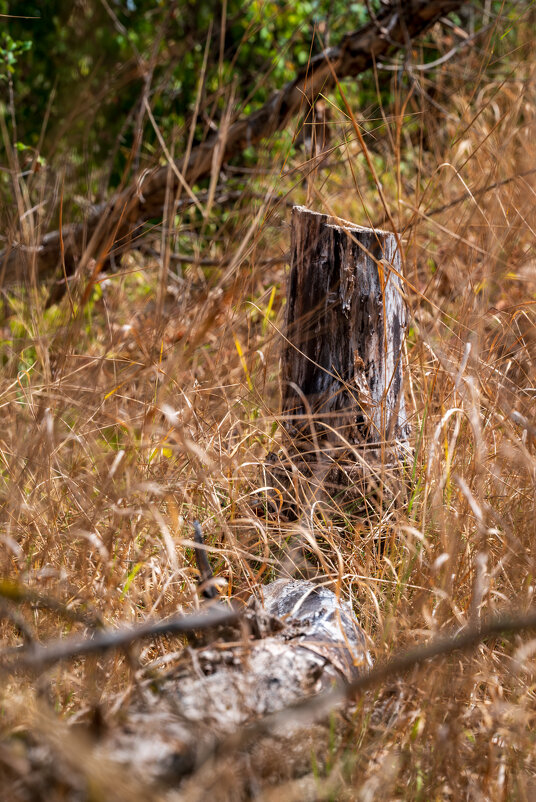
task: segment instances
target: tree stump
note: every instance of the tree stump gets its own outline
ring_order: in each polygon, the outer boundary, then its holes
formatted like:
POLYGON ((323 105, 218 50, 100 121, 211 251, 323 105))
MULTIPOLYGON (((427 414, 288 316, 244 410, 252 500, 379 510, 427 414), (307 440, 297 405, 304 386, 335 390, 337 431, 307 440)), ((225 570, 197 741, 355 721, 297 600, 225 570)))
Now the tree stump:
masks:
POLYGON ((281 359, 282 409, 284 425, 292 443, 291 451, 309 463, 323 461, 344 468, 347 477, 363 474, 365 465, 386 466, 399 462, 408 447, 409 430, 403 392, 403 349, 407 320, 406 305, 402 294, 400 253, 396 235, 388 232, 366 228, 295 206, 292 213, 291 266, 287 293, 286 336, 281 359))

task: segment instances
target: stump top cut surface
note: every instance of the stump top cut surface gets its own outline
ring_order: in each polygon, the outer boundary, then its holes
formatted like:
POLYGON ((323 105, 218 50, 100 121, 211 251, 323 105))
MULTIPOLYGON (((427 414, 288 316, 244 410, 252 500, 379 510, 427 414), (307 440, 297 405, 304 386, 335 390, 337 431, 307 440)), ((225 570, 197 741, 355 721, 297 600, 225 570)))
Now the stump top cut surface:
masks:
POLYGON ((380 237, 396 236, 391 232, 386 230, 375 228, 365 227, 340 217, 313 211, 303 206, 296 205, 292 207, 292 214, 297 216, 305 214, 309 217, 313 216, 319 218, 318 222, 325 225, 336 228, 351 231, 366 233, 373 233, 380 237))

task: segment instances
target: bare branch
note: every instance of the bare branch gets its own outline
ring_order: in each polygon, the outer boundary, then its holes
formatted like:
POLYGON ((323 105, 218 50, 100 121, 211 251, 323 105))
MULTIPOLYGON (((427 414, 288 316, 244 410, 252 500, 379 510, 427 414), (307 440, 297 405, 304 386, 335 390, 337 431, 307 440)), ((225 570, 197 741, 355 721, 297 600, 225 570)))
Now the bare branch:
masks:
POLYGON ((103 653, 111 649, 118 649, 127 647, 138 641, 162 635, 173 635, 191 633, 236 623, 241 618, 241 611, 234 609, 230 609, 221 605, 215 605, 203 612, 184 616, 177 616, 163 621, 149 622, 130 627, 102 631, 89 638, 74 637, 56 640, 43 645, 37 644, 19 649, 6 650, 0 654, 0 667, 11 670, 22 668, 42 668, 72 658, 90 654, 103 653))

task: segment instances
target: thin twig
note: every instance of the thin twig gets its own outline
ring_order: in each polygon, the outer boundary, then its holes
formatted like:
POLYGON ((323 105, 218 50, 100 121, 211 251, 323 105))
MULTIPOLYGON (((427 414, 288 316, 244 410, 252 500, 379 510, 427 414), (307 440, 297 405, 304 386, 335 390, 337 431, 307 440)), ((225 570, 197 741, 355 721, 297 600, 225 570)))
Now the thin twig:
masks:
POLYGON ((217 589, 211 581, 214 577, 205 548, 203 534, 201 526, 196 519, 193 523, 194 533, 196 562, 199 570, 199 584, 203 597, 210 599, 216 598, 219 596, 217 589))
POLYGON ((102 627, 102 622, 98 613, 92 611, 86 612, 82 610, 77 610, 67 606, 57 599, 24 587, 16 583, 4 580, 0 582, 0 598, 6 599, 12 602, 22 604, 29 604, 37 609, 41 608, 49 610, 72 622, 80 622, 89 627, 94 628, 98 628, 102 627))
POLYGON ((0 601, 0 620, 4 619, 10 622, 24 639, 26 643, 31 643, 35 642, 35 636, 33 631, 22 615, 16 609, 12 609, 6 604, 0 601))
POLYGON ((493 190, 499 188, 519 179, 521 179, 536 173, 536 168, 532 168, 504 179, 497 181, 486 187, 480 189, 465 192, 448 203, 433 209, 428 212, 428 216, 434 216, 439 214, 468 199, 472 196, 477 197, 484 195, 493 190))
MULTIPOLYGON (((405 227, 404 233, 415 223, 417 216, 430 218, 441 214, 466 200, 478 198, 483 196, 494 190, 507 185, 520 179, 523 179, 536 173, 536 168, 531 168, 524 171, 497 181, 487 186, 471 191, 467 190, 449 202, 425 212, 415 208, 412 218, 405 227)), ((371 226, 375 228, 382 228, 388 222, 388 218, 385 216, 371 226)))

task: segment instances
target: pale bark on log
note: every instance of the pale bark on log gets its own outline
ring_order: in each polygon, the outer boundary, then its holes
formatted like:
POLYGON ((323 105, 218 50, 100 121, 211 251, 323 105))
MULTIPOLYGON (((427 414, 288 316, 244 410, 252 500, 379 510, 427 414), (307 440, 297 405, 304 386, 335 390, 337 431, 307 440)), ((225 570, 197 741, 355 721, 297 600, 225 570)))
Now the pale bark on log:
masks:
MULTIPOLYGON (((330 589, 302 580, 278 580, 260 589, 249 605, 249 620, 256 622, 257 638, 248 637, 246 632, 234 631, 232 642, 218 641, 198 650, 186 650, 178 666, 159 678, 154 676, 138 688, 138 697, 124 707, 115 721, 111 719, 103 736, 76 758, 67 771, 60 754, 54 759, 52 750, 41 746, 29 751, 34 796, 40 773, 48 792, 58 783, 63 789, 65 799, 81 802, 89 798, 87 787, 98 788, 98 777, 85 778, 86 766, 102 765, 102 777, 112 776, 119 787, 126 776, 148 794, 155 784, 175 787, 196 770, 227 736, 231 737, 244 726, 331 688, 334 684, 351 682, 369 671, 372 664, 365 638, 349 603, 341 600, 330 589)), ((272 734, 259 737, 233 754, 232 761, 240 776, 230 796, 216 787, 209 793, 212 800, 247 798, 241 785, 247 786, 247 768, 251 757, 256 782, 297 776, 310 770, 312 749, 317 752, 329 730, 319 723, 316 730, 308 716, 306 724, 290 716, 272 734)), ((104 799, 107 790, 104 785, 100 790, 104 799)))
MULTIPOLYGON (((388 5, 367 25, 344 36, 339 46, 327 49, 316 57, 298 73, 295 79, 273 94, 267 103, 247 117, 237 120, 229 128, 223 141, 221 134, 215 134, 193 150, 188 160, 183 158, 175 163, 175 168, 190 186, 211 172, 216 152, 225 161, 237 156, 249 146, 256 144, 285 127, 292 116, 309 108, 321 92, 325 93, 335 86, 335 78, 355 77, 371 67, 379 59, 384 58, 409 45, 414 38, 424 33, 443 16, 460 8, 468 0, 406 0, 388 5)), ((73 274, 87 242, 89 256, 95 258, 98 265, 114 253, 118 254, 132 247, 133 237, 139 236, 141 226, 148 221, 162 216, 168 185, 174 193, 179 189, 179 178, 166 165, 137 178, 128 188, 95 209, 84 224, 72 224, 46 235, 39 245, 15 243, 0 254, 0 285, 6 285, 27 277, 34 268, 40 278, 60 270, 63 257, 66 274, 73 274)))
POLYGON ((299 449, 312 451, 319 446, 323 453, 340 451, 343 446, 395 446, 394 451, 406 444, 409 435, 403 391, 403 349, 407 319, 406 306, 402 295, 400 243, 393 233, 365 228, 299 207, 294 207, 292 215, 291 267, 288 283, 286 317, 286 337, 281 356, 282 410, 286 427, 299 449))
MULTIPOLYGON (((196 652, 194 661, 188 660, 166 680, 165 692, 153 694, 150 703, 135 706, 128 711, 128 726, 118 729, 100 748, 110 757, 126 764, 142 776, 158 780, 177 778, 193 769, 203 752, 227 733, 231 734, 244 725, 327 689, 338 681, 351 681, 369 670, 372 664, 363 634, 348 603, 338 599, 332 591, 303 580, 279 580, 261 589, 263 602, 257 602, 259 622, 275 618, 284 624, 280 630, 263 638, 224 648, 214 645, 196 652)), ((277 734, 281 738, 299 738, 301 727, 290 720, 277 734)))

